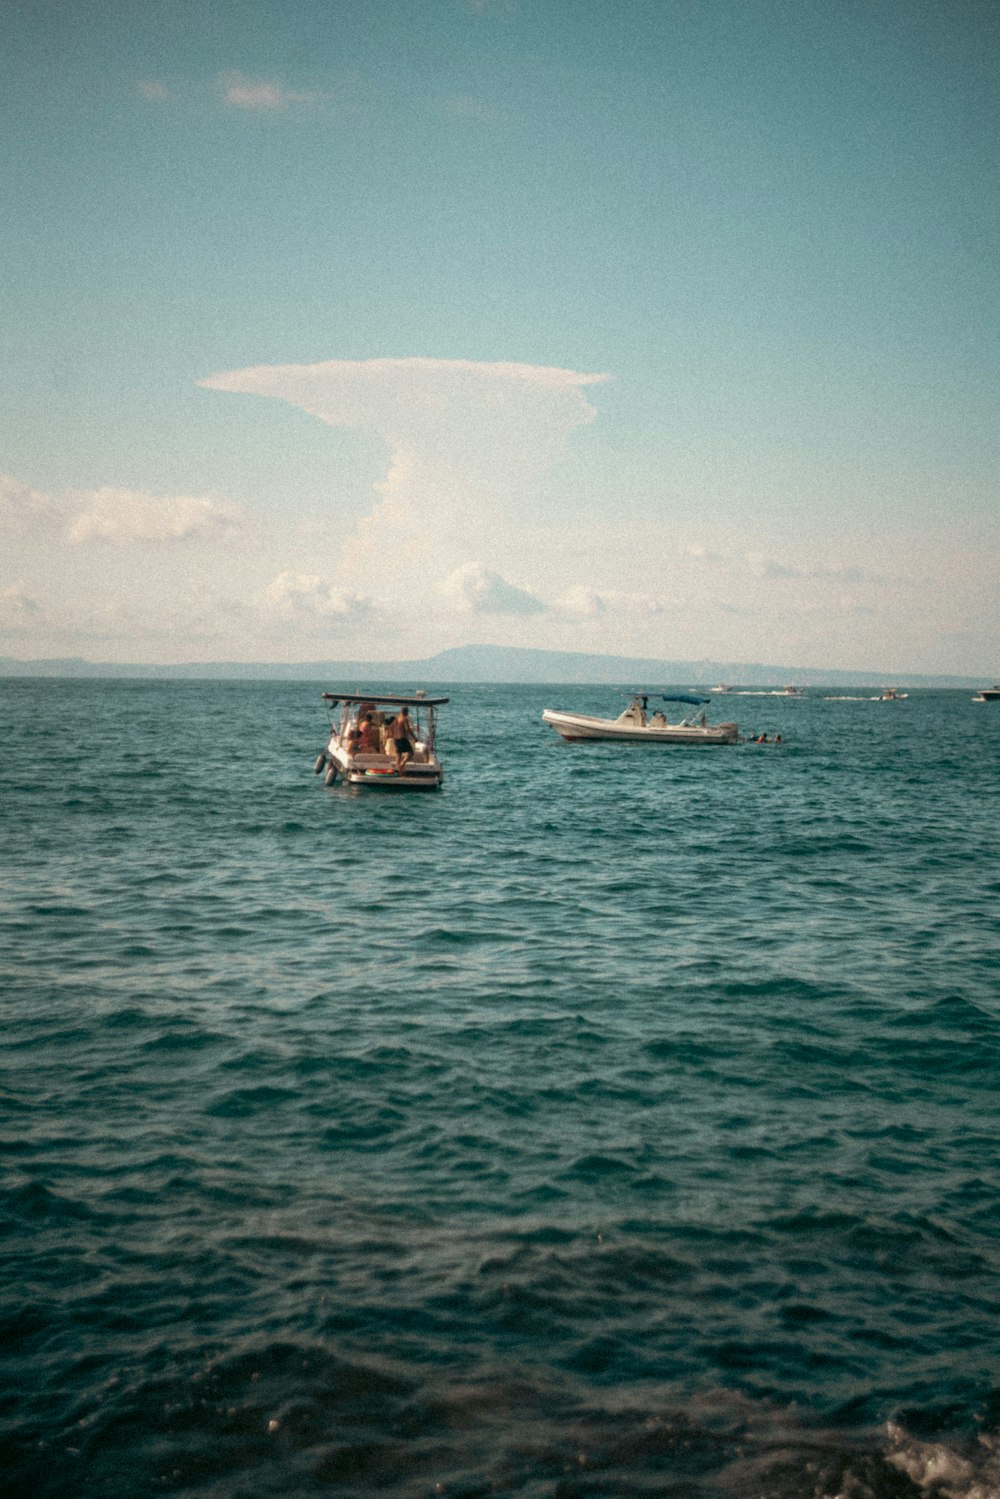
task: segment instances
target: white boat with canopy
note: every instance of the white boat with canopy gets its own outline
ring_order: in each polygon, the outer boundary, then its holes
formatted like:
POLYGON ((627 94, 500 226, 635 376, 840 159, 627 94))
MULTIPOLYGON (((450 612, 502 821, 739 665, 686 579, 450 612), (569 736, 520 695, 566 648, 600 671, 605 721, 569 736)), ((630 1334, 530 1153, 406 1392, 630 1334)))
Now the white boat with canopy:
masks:
POLYGON ((333 785, 338 779, 348 786, 379 790, 410 791, 439 789, 445 776, 435 745, 435 710, 449 698, 429 698, 422 691, 408 696, 336 691, 322 693, 330 718, 330 736, 314 767, 317 774, 323 773, 325 785, 333 785))
POLYGON ((547 709, 542 712, 542 719, 567 741, 588 740, 606 740, 653 743, 721 745, 734 744, 739 741, 738 725, 732 722, 713 724, 707 722, 704 706, 709 699, 685 695, 635 694, 626 708, 616 720, 547 709), (649 713, 649 696, 660 696, 665 703, 679 703, 703 709, 699 714, 691 714, 674 723, 669 723, 662 709, 649 713))

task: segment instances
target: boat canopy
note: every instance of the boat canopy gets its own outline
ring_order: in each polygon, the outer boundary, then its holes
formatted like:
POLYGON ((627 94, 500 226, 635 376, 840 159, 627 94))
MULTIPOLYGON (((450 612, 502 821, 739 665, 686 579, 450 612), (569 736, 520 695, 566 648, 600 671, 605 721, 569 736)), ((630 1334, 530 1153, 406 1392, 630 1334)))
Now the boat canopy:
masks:
POLYGON ((341 703, 365 703, 416 706, 438 706, 449 701, 448 697, 431 698, 419 693, 407 695, 393 694, 380 694, 368 692, 339 692, 325 692, 320 695, 332 706, 341 703))
POLYGON ((698 706, 704 705, 709 703, 710 699, 688 695, 662 695, 665 702, 674 702, 698 706))

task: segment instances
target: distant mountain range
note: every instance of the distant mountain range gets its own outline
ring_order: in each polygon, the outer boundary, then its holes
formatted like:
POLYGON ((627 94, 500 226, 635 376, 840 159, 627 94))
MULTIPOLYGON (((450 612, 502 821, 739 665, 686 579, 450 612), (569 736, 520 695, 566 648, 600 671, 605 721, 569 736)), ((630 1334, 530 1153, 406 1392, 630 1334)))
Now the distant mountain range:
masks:
POLYGON ((983 677, 781 667, 762 663, 709 660, 665 660, 472 644, 444 650, 422 659, 374 662, 333 660, 289 663, 255 663, 225 662, 164 664, 129 664, 92 662, 80 657, 24 660, 0 656, 0 677, 132 678, 155 679, 315 680, 340 688, 385 684, 395 689, 441 683, 564 684, 611 684, 629 687, 686 686, 709 687, 723 682, 735 686, 880 686, 888 684, 921 687, 978 687, 983 677))

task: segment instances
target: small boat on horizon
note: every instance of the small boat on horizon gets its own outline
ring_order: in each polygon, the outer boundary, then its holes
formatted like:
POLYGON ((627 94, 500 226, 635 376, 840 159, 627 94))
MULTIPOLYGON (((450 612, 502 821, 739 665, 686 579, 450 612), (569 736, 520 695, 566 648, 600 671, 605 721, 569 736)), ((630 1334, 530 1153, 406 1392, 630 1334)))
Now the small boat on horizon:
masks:
MULTIPOLYGON (((689 715, 677 723, 669 724, 662 710, 648 711, 649 694, 634 694, 625 710, 615 719, 545 709, 541 718, 566 741, 601 740, 671 744, 698 744, 711 745, 734 744, 740 740, 737 723, 708 724, 704 711, 699 715, 689 715)), ((709 699, 690 696, 669 696, 661 693, 662 701, 669 703, 681 703, 703 708, 709 699)))
POLYGON ((400 791, 434 790, 440 787, 445 776, 435 748, 435 709, 450 700, 446 697, 429 699, 423 691, 410 695, 336 692, 323 692, 330 716, 330 736, 314 767, 316 774, 324 773, 324 783, 331 787, 339 778, 347 786, 369 789, 400 791), (401 722, 398 714, 385 715, 383 708, 401 710, 405 722, 401 722), (393 728, 405 729, 408 723, 410 730, 394 738, 393 728), (334 721, 333 709, 340 707, 339 724, 334 721))
POLYGON ((707 690, 714 694, 736 695, 743 697, 807 697, 805 689, 792 685, 781 687, 752 686, 748 687, 734 687, 728 684, 720 683, 707 690))
POLYGON ((995 684, 991 687, 986 687, 979 689, 977 693, 971 700, 975 702, 983 702, 1000 701, 1000 685, 995 684))
POLYGON ((878 701, 897 701, 906 700, 910 694, 891 687, 890 687, 881 689, 875 700, 878 701))

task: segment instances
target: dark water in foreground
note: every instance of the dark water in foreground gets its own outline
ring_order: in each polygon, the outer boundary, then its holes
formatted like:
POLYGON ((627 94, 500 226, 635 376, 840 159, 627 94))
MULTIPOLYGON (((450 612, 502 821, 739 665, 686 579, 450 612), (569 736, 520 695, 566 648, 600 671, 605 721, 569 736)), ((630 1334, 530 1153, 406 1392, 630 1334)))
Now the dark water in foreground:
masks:
POLYGON ((610 711, 611 689, 454 688, 440 737, 449 779, 442 794, 399 798, 325 789, 311 767, 325 735, 319 685, 14 681, 1 684, 5 748, 0 767, 2 1038, 0 1061, 0 1491, 6 1496, 487 1496, 689 1496, 991 1499, 1000 1493, 1000 1174, 997 1163, 1000 710, 958 693, 917 692, 900 704, 745 698, 725 702, 747 732, 781 731, 781 749, 566 747, 538 722, 544 705, 610 711))

